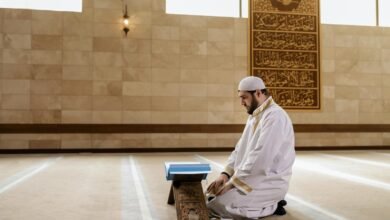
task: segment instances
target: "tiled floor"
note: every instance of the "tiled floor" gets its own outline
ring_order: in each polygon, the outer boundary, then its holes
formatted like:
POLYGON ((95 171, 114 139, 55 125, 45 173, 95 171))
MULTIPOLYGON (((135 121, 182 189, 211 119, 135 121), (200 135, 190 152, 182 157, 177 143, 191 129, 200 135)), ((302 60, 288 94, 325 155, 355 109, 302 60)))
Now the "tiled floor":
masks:
MULTIPOLYGON (((165 179, 164 166, 164 161, 205 161, 212 164, 214 172, 209 175, 208 182, 217 176, 229 153, 154 153, 152 154, 91 154, 37 155, 0 155, 0 219, 27 219, 31 220, 52 219, 167 219, 176 219, 175 208, 166 204, 170 185, 165 179)), ((308 219, 320 220, 325 219, 371 219, 385 220, 390 219, 390 151, 350 151, 320 152, 297 152, 297 158, 294 168, 289 193, 286 198, 288 202, 287 209, 288 214, 282 217, 271 216, 265 219, 303 220, 308 219)), ((208 181, 204 181, 204 187, 208 181)))

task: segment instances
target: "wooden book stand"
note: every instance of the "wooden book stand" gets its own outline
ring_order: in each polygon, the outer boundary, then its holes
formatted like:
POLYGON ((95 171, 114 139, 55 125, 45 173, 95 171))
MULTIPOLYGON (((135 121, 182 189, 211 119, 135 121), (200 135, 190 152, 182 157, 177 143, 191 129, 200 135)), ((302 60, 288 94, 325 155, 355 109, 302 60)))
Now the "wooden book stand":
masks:
POLYGON ((172 182, 168 199, 168 204, 173 205, 174 203, 176 207, 177 217, 178 220, 208 220, 209 218, 202 187, 201 181, 204 177, 204 174, 194 174, 190 175, 186 174, 180 175, 175 175, 172 182))

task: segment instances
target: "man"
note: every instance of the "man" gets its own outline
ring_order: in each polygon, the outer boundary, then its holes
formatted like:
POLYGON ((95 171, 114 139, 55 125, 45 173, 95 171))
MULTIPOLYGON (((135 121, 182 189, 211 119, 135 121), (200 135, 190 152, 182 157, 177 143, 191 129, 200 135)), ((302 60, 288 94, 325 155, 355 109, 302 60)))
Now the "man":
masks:
POLYGON ((249 116, 243 133, 234 150, 229 157, 226 168, 217 179, 211 183, 207 190, 216 194, 216 197, 207 201, 207 205, 212 215, 224 218, 231 218, 235 219, 246 218, 255 219, 273 214, 282 215, 286 213, 283 207, 286 203, 284 199, 287 192, 290 178, 295 157, 294 142, 294 133, 291 121, 286 112, 278 105, 273 100, 265 86, 263 81, 258 77, 251 76, 243 78, 239 84, 238 90, 241 103, 246 109, 249 116))

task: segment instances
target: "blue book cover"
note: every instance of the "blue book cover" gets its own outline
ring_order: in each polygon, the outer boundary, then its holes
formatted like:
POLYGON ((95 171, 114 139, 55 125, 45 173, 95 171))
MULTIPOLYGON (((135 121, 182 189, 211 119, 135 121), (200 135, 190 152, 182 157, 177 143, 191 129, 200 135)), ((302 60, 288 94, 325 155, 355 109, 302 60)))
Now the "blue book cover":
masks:
POLYGON ((168 180, 173 180, 175 175, 203 175, 203 179, 207 178, 207 174, 211 172, 211 168, 210 164, 208 164, 197 162, 165 162, 165 166, 166 178, 168 180))

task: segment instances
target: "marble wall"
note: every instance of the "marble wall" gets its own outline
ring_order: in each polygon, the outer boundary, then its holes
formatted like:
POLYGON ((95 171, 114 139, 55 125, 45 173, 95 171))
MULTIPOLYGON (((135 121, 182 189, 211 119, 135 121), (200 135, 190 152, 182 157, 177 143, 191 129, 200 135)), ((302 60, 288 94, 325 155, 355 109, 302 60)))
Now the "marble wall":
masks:
MULTIPOLYGON (((125 38, 121 29, 122 3, 118 0, 83 0, 83 13, 0 9, 0 123, 53 123, 196 124, 243 124, 247 116, 237 99, 236 88, 239 80, 247 74, 247 19, 170 15, 165 14, 165 0, 127 1, 130 17, 130 31, 125 38)), ((321 33, 322 75, 322 108, 318 111, 288 111, 294 123, 365 124, 390 124, 390 28, 322 25, 321 33)), ((33 148, 182 147, 222 147, 233 146, 240 134, 75 134, 2 134, 0 138, 0 148, 20 149, 33 148)), ((381 133, 358 134, 332 133, 312 134, 298 133, 297 146, 390 145, 390 135, 381 133)))

